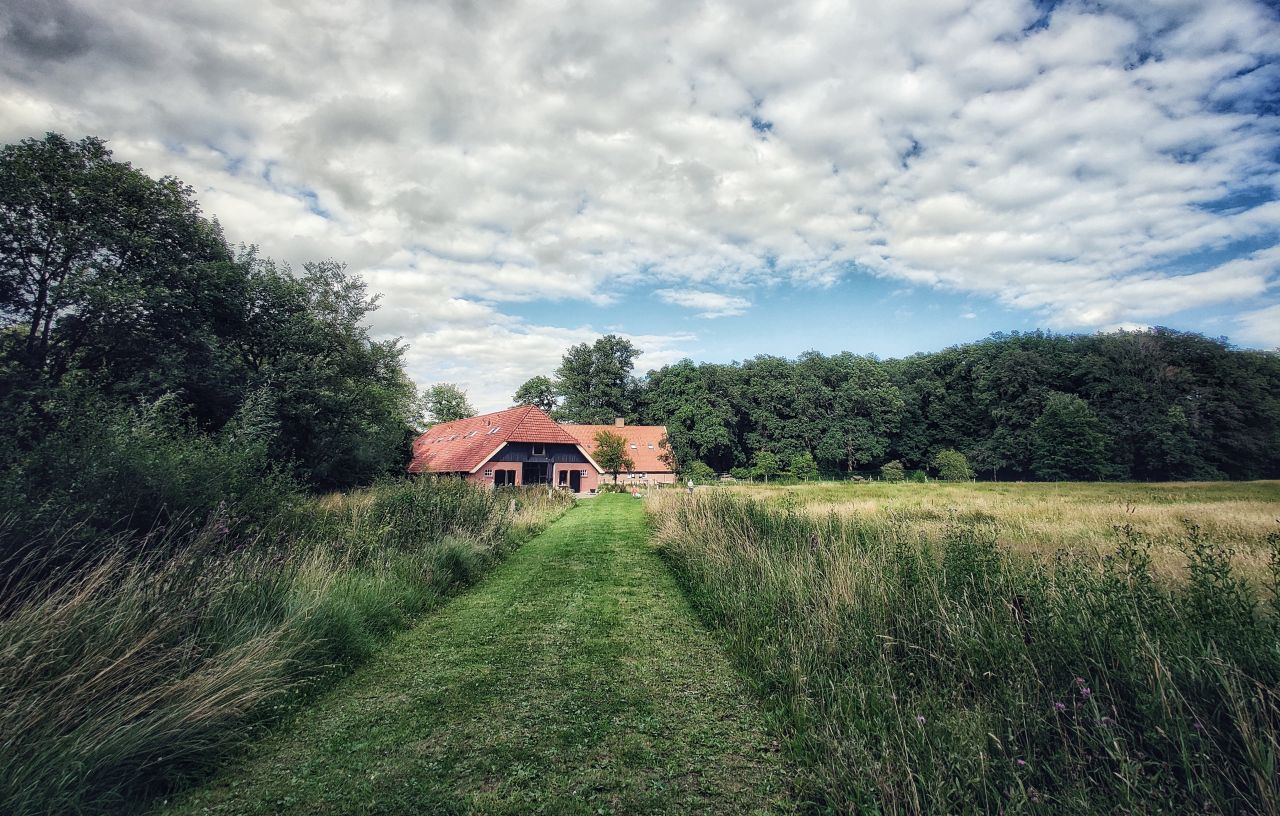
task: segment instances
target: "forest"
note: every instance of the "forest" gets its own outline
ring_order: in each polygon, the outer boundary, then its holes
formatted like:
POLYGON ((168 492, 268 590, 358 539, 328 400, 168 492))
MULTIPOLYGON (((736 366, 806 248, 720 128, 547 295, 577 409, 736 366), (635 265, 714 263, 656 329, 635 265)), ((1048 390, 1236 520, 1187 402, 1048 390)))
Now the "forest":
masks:
POLYGON ((962 476, 995 480, 1201 480, 1273 478, 1280 474, 1280 355, 1236 348, 1226 339, 1163 328, 1088 335, 1062 335, 1042 331, 996 334, 981 341, 899 359, 810 351, 793 360, 767 354, 728 364, 681 361, 636 378, 630 373, 639 349, 616 335, 570 349, 554 377, 536 377, 520 388, 514 399, 539 404, 569 422, 603 422, 614 416, 667 426, 670 447, 685 472, 730 472, 745 478, 771 472, 803 478, 846 478, 918 471, 936 474, 957 462, 962 476))

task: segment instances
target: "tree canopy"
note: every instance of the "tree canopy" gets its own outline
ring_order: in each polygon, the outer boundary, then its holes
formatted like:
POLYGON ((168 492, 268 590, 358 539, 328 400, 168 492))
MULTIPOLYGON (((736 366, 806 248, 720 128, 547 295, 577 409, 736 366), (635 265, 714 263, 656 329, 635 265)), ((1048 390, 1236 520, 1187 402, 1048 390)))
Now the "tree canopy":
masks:
POLYGON ((635 465, 634 461, 627 452, 626 441, 624 437, 606 430, 601 430, 595 434, 596 448, 592 456, 603 470, 613 476, 613 480, 616 485, 620 473, 634 469, 635 465))
POLYGON ((429 421, 433 424, 453 421, 476 415, 465 391, 454 383, 437 383, 428 388, 425 395, 425 403, 429 421))

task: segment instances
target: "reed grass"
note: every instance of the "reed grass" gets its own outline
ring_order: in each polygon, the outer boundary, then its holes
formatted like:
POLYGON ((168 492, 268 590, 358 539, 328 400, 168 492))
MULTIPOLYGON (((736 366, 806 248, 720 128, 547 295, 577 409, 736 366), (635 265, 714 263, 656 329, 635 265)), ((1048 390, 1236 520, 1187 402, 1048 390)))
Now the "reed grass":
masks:
POLYGON ((1260 573, 1247 580, 1233 563, 1233 552, 1192 523, 1181 531, 1182 580, 1167 580, 1154 568, 1150 538, 1133 525, 1110 531, 1111 544, 1102 555, 1064 550, 1047 557, 1002 546, 999 520, 955 511, 934 528, 908 512, 816 513, 796 501, 763 501, 714 489, 692 497, 670 493, 650 499, 658 545, 700 613, 715 627, 746 674, 753 678, 787 734, 789 750, 803 769, 797 790, 813 812, 956 813, 960 812, 1145 813, 1175 812, 1280 814, 1280 599, 1280 537, 1273 533, 1260 545, 1268 552, 1260 573))
POLYGON ((363 492, 290 506, 248 537, 238 534, 232 511, 216 514, 193 535, 163 534, 140 549, 137 536, 125 534, 100 542, 101 555, 87 568, 31 571, 48 577, 8 603, 0 619, 0 810, 9 814, 123 811, 207 774, 247 741, 367 658, 385 638, 469 583, 572 503, 572 499, 543 491, 508 491, 497 495, 457 482, 422 481, 385 483, 363 492))

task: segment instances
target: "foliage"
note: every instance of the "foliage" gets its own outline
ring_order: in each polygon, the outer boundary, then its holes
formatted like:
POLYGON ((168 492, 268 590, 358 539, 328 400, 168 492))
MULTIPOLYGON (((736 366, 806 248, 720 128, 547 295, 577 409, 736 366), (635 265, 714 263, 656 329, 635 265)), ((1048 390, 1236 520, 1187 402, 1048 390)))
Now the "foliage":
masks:
MULTIPOLYGON (((1232 566, 1230 553, 1192 528, 1184 536, 1188 576, 1184 589, 1155 577, 1145 539, 1122 528, 1113 554, 1100 564, 1087 554, 1031 559, 996 548, 996 527, 983 517, 957 518, 935 535, 895 518, 808 516, 788 507, 773 509, 717 491, 699 496, 667 495, 654 506, 660 546, 702 615, 716 627, 732 653, 790 732, 789 750, 800 766, 798 795, 821 812, 1176 812, 1273 813, 1280 805, 1280 781, 1273 762, 1280 735, 1280 650, 1276 647, 1279 624, 1232 566)), ((1267 583, 1278 585, 1274 562, 1267 583)))
POLYGON ((752 469, 747 467, 734 467, 729 470, 730 477, 740 481, 747 481, 753 478, 752 469))
POLYGON ((892 460, 881 466, 880 471, 881 478, 886 481, 893 482, 900 482, 905 480, 906 476, 905 470, 902 464, 897 460, 892 460))
POLYGON ((595 434, 596 447, 592 454, 594 459, 604 471, 611 474, 616 485, 620 472, 633 470, 635 466, 634 461, 627 452, 627 443, 624 437, 603 429, 595 434))
POLYGON ((628 340, 613 334, 598 339, 592 344, 583 343, 572 347, 567 351, 556 373, 557 389, 563 400, 555 417, 561 421, 579 424, 607 424, 619 417, 634 419, 640 385, 631 375, 635 359, 641 352, 628 340))
POLYGON ((780 461, 776 454, 769 451, 758 451, 753 458, 753 464, 752 475, 761 478, 767 483, 770 477, 778 474, 781 469, 780 461))
POLYGON ((210 771, 272 719, 279 717, 368 658, 379 643, 449 595, 469 584, 573 499, 540 490, 494 494, 455 480, 385 483, 367 491, 285 509, 260 531, 242 529, 223 513, 195 531, 152 530, 153 542, 133 532, 99 540, 94 565, 56 576, 8 607, 0 621, 0 733, 5 734, 5 762, 0 764, 0 812, 16 814, 117 811, 210 771), (524 504, 541 508, 537 517, 527 516, 524 504))
POLYGON ((1098 479, 1107 472, 1109 459, 1101 424, 1085 401, 1073 395, 1053 392, 1049 396, 1040 415, 1031 427, 1032 441, 1033 469, 1037 476, 1047 480, 1098 479))
POLYGON ((680 474, 681 480, 686 481, 691 479, 697 484, 710 484, 718 481, 716 473, 711 467, 700 461, 693 461, 685 471, 680 474))
POLYGON ((539 375, 529 379, 518 388, 513 397, 515 405, 533 405, 549 414, 555 412, 559 397, 555 383, 549 377, 539 375))
POLYGON ((269 454, 305 483, 322 488, 364 483, 401 467, 413 410, 414 389, 404 373, 398 341, 372 341, 366 323, 376 304, 360 280, 332 261, 305 265, 300 275, 258 257, 252 248, 233 256, 215 223, 202 218, 190 188, 173 178, 154 179, 115 159, 99 139, 73 142, 52 133, 41 140, 30 139, 0 149, 0 432, 13 442, 0 453, 0 468, 40 468, 43 462, 30 459, 49 434, 66 434, 70 406, 94 407, 78 419, 87 437, 96 418, 163 400, 176 402, 194 423, 185 433, 217 434, 248 409, 273 431, 266 443, 269 454))
POLYGON ((426 389, 425 402, 429 420, 432 424, 449 422, 474 416, 476 412, 469 402, 466 392, 454 383, 437 383, 426 389))
POLYGON ((1097 423, 1089 423, 1102 437, 1107 463, 1103 478, 1157 480, 1167 479, 1260 478, 1280 476, 1280 354, 1234 349, 1224 340, 1158 328, 1136 332, 1067 336, 1039 332, 997 334, 983 341, 899 360, 808 352, 795 360, 765 355, 734 364, 696 364, 687 359, 648 373, 635 404, 647 422, 666 425, 678 457, 702 460, 720 471, 749 464, 753 451, 767 449, 787 459, 809 450, 823 473, 849 474, 897 459, 909 470, 927 467, 939 449, 961 450, 981 476, 993 479, 1030 479, 1055 465, 1039 461, 1053 450, 1036 444, 1034 427, 1054 392, 1085 400, 1097 423))
POLYGON ((967 481, 973 478, 973 474, 966 458, 962 453, 952 449, 948 449, 939 452, 934 458, 931 464, 938 474, 938 478, 945 481, 967 481))
POLYGON ((803 451, 791 458, 790 467, 791 474, 800 481, 815 481, 819 479, 819 469, 813 456, 807 451, 803 451))

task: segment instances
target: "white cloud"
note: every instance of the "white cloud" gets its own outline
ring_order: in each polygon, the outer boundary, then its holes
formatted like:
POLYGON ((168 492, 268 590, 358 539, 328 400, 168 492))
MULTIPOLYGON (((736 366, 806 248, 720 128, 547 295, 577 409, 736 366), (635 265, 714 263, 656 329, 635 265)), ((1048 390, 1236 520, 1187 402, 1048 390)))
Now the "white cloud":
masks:
POLYGON ((666 303, 695 310, 700 317, 712 318, 742 315, 751 307, 751 301, 745 298, 706 291, 679 289, 659 289, 654 292, 659 299, 666 303))
POLYGON ((1237 323, 1240 327, 1238 334, 1241 339, 1254 344, 1274 350, 1280 350, 1280 304, 1273 304, 1262 308, 1247 312, 1239 316, 1237 323))
POLYGON ((1030 0, 922 0, 886 5, 868 0, 816 4, 559 2, 278 4, 230 0, 197 6, 155 0, 43 0, 0 9, 0 139, 10 141, 50 129, 107 137, 121 159, 189 181, 230 237, 292 262, 331 256, 346 261, 386 295, 377 328, 416 339, 415 358, 438 353, 446 366, 455 340, 478 371, 499 375, 508 360, 474 349, 484 335, 507 341, 522 365, 541 369, 577 330, 513 323, 502 311, 512 301, 609 302, 633 287, 709 317, 740 313, 751 304, 724 291, 786 282, 821 288, 851 274, 867 274, 994 299, 1069 328, 1156 321, 1194 305, 1245 303, 1264 294, 1276 274, 1274 248, 1189 274, 1178 258, 1245 239, 1264 245, 1280 231, 1280 204, 1213 206, 1238 189, 1280 187, 1275 116, 1251 105, 1277 84, 1280 22, 1261 2, 1061 3, 1047 20, 1030 0))

